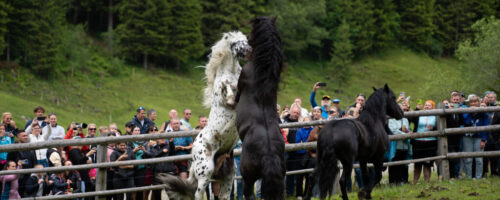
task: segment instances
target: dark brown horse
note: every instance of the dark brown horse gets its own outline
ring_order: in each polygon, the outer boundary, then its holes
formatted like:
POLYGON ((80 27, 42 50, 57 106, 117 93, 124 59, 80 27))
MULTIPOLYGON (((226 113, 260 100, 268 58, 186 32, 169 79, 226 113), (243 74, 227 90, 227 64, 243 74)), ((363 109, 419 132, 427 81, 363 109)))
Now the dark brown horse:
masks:
POLYGON ((276 18, 259 17, 252 20, 253 25, 252 30, 249 36, 249 43, 252 48, 248 63, 244 66, 238 82, 237 109, 237 126, 239 135, 242 142, 242 153, 241 157, 240 168, 244 183, 244 194, 247 200, 251 200, 255 199, 253 186, 255 181, 262 178, 262 197, 267 200, 284 199, 284 187, 285 167, 284 156, 285 142, 280 132, 279 123, 279 119, 276 110, 278 86, 283 65, 283 58, 281 48, 281 40, 276 28, 275 23, 276 18))
MULTIPOLYGON (((357 119, 347 119, 328 122, 320 132, 317 144, 317 163, 313 175, 319 184, 320 194, 321 200, 332 194, 335 177, 338 171, 337 160, 341 161, 343 168, 343 172, 340 179, 340 183, 342 194, 344 200, 348 199, 346 188, 347 180, 351 175, 354 160, 359 160, 363 181, 366 185, 358 194, 359 199, 371 199, 371 192, 374 186, 379 183, 382 176, 382 171, 384 155, 389 145, 388 134, 386 127, 387 115, 400 120, 403 116, 403 112, 398 105, 394 94, 387 84, 382 88, 377 90, 370 96, 366 102, 364 109, 357 119), (367 163, 373 163, 375 169, 376 175, 375 179, 369 180, 369 175, 367 163)), ((306 199, 310 199, 312 187, 309 187, 307 192, 306 199)))

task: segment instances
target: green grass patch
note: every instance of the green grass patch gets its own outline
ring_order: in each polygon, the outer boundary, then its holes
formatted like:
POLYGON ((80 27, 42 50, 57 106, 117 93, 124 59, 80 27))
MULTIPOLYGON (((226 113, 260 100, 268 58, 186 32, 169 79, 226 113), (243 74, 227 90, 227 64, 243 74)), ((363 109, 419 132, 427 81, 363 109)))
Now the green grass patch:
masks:
MULTIPOLYGON (((500 177, 490 177, 476 180, 466 179, 443 181, 432 180, 428 183, 420 181, 419 183, 415 184, 394 185, 384 184, 377 186, 373 189, 372 196, 373 199, 394 199, 417 200, 431 199, 442 200, 450 200, 461 199, 466 200, 487 199, 500 200, 500 190, 498 190, 500 183, 500 177)), ((357 194, 358 190, 353 188, 353 192, 348 193, 349 199, 358 200, 357 194)), ((333 200, 338 200, 342 199, 340 194, 336 194, 326 199, 333 200)), ((297 197, 287 197, 286 200, 295 200, 297 197)), ((437 174, 433 174, 434 177, 437 174)))

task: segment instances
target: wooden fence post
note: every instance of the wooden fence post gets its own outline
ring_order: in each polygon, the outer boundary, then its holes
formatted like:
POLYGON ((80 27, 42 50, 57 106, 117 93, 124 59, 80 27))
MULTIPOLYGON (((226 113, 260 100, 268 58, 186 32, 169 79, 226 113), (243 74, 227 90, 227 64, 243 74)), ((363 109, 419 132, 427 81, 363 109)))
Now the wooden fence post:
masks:
MULTIPOLYGON (((447 159, 443 159, 438 162, 439 173, 441 177, 437 178, 440 179, 445 180, 449 180, 450 176, 449 171, 449 162, 447 159)), ((448 143, 446 134, 438 137, 438 155, 442 156, 446 156, 448 153, 448 143)), ((441 134, 444 134, 444 130, 446 129, 446 115, 441 115, 438 120, 437 122, 437 126, 438 130, 441 134)), ((445 109, 443 104, 439 102, 438 107, 438 109, 445 109)))
MULTIPOLYGON (((96 180, 96 191, 106 191, 107 175, 107 168, 99 168, 97 169, 96 180)), ((97 163, 106 163, 107 161, 107 144, 105 143, 103 144, 99 144, 97 147, 97 160, 96 158, 97 163)), ((95 199, 98 200, 105 200, 107 196, 96 196, 95 199)), ((105 137, 105 134, 103 134, 98 137, 105 137)))

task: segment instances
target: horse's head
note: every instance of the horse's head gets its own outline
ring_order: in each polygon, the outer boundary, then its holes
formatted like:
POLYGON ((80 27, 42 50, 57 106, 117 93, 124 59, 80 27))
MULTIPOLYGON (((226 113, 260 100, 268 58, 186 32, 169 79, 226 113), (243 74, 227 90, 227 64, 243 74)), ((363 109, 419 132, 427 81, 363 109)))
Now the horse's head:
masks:
POLYGON ((250 45, 248 43, 247 37, 242 33, 239 31, 235 32, 232 32, 224 33, 223 38, 229 45, 232 53, 232 56, 238 59, 240 59, 245 58, 248 53, 251 49, 250 45))
POLYGON ((396 101, 396 98, 393 92, 388 86, 389 85, 385 84, 383 91, 386 97, 386 111, 388 116, 395 118, 399 120, 399 119, 403 118, 404 114, 400 107, 396 101))

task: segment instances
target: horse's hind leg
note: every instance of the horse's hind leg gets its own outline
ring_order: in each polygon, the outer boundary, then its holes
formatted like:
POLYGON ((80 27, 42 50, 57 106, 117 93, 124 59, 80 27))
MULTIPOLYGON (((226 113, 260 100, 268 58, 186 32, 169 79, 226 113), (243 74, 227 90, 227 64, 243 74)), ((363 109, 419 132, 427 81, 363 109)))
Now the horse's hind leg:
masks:
POLYGON ((369 178, 369 172, 367 166, 367 162, 365 161, 359 161, 362 176, 363 186, 364 186, 358 193, 358 198, 361 199, 369 198, 369 194, 367 191, 367 187, 368 189, 370 181, 369 178))
POLYGON ((198 183, 197 185, 197 189, 195 195, 195 199, 198 200, 203 200, 203 196, 206 189, 210 182, 210 178, 211 178, 214 171, 214 169, 213 156, 208 156, 205 154, 199 154, 201 155, 197 155, 197 159, 194 164, 196 163, 194 171, 194 175, 197 179, 198 183))
POLYGON ((375 179, 374 180, 370 180, 369 184, 367 184, 366 189, 366 193, 367 191, 366 197, 367 199, 371 199, 371 193, 376 184, 378 184, 380 181, 382 177, 382 174, 383 162, 377 162, 372 164, 374 164, 375 175, 375 179))
POLYGON ((342 162, 343 170, 342 175, 339 182, 340 182, 341 189, 342 195, 343 200, 347 200, 348 199, 347 190, 347 183, 349 178, 350 180, 351 176, 351 172, 353 167, 353 163, 354 159, 350 160, 348 160, 344 162, 342 162))
POLYGON ((254 191, 254 181, 248 181, 244 180, 243 182, 244 192, 243 190, 244 194, 246 200, 255 200, 254 191))

